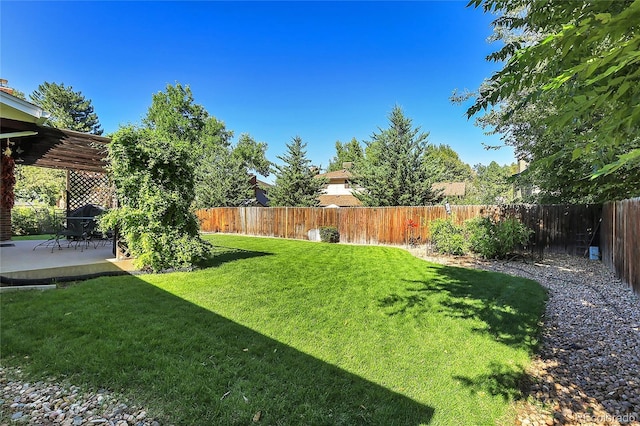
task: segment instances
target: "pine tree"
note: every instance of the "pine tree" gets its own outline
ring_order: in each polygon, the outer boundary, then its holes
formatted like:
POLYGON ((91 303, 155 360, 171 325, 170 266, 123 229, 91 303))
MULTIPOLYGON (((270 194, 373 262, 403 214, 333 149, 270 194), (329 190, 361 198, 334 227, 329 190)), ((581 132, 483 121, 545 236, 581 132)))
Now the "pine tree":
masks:
POLYGON ((421 132, 419 128, 413 128, 411 119, 405 117, 401 108, 396 105, 389 116, 390 127, 373 135, 371 141, 367 142, 364 161, 359 164, 355 164, 354 175, 354 182, 363 189, 354 194, 366 206, 414 206, 431 204, 435 201, 436 197, 431 188, 432 180, 426 171, 424 158, 426 154, 428 133, 421 132))
POLYGON ((287 146, 288 151, 285 155, 276 157, 285 163, 280 166, 275 164, 275 186, 269 191, 270 206, 286 206, 309 207, 317 206, 319 203, 319 196, 324 183, 322 179, 315 178, 318 172, 313 170, 310 160, 306 156, 305 145, 300 137, 296 136, 287 146))
POLYGON ((60 84, 55 83, 43 82, 30 96, 31 101, 53 115, 45 123, 53 127, 72 130, 99 135, 103 134, 97 115, 94 111, 91 101, 85 98, 82 93, 73 91, 71 86, 65 87, 64 83, 60 84))

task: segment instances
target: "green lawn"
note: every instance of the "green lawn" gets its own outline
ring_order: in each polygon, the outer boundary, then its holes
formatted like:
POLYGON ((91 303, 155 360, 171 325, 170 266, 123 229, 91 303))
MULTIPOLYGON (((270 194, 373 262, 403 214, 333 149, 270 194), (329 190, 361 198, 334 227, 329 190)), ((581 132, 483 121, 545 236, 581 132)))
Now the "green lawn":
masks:
POLYGON ((356 424, 401 425, 486 425, 510 421, 513 400, 519 397, 518 386, 535 344, 546 293, 536 282, 499 274, 441 266, 424 262, 399 249, 217 235, 210 238, 217 248, 207 267, 195 272, 101 278, 53 291, 4 293, 1 298, 1 351, 3 363, 21 365, 34 376, 63 375, 75 383, 125 392, 140 403, 150 405, 151 413, 179 425, 250 424, 255 412, 262 411, 261 425, 352 425, 356 424))
POLYGON ((38 234, 34 235, 20 235, 22 236, 13 235, 11 238, 16 241, 33 240, 47 240, 52 237, 52 234, 38 234))

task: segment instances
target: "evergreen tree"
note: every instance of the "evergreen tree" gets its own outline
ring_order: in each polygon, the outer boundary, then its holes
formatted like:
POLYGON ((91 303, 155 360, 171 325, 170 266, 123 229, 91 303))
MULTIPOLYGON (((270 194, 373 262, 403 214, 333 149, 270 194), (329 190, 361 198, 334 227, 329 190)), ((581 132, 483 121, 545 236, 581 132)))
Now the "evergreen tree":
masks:
POLYGON ((355 164, 353 181, 363 189, 354 194, 366 206, 415 206, 431 204, 436 200, 436 194, 431 190, 432 179, 428 174, 425 164, 425 156, 428 143, 428 133, 422 133, 419 128, 412 128, 412 120, 406 117, 400 107, 396 105, 389 116, 389 127, 372 136, 372 140, 367 143, 364 159, 359 164, 355 164))
POLYGON ((63 84, 44 82, 30 96, 31 101, 53 115, 45 123, 53 127, 72 130, 99 135, 103 134, 97 115, 94 111, 91 101, 86 99, 81 92, 74 92, 71 86, 67 87, 63 84))
POLYGON ((336 151, 336 155, 331 159, 327 168, 327 172, 337 171, 343 169, 343 163, 350 162, 355 164, 361 162, 364 156, 364 153, 360 144, 354 137, 350 142, 344 143, 337 141, 335 145, 336 151))
POLYGON ((275 165, 275 186, 269 191, 270 206, 286 206, 309 207, 317 206, 320 203, 318 198, 321 194, 322 188, 325 182, 321 179, 315 178, 317 171, 312 168, 310 160, 306 156, 305 145, 300 137, 296 136, 291 143, 287 144, 287 154, 277 157, 285 163, 282 165, 275 165))

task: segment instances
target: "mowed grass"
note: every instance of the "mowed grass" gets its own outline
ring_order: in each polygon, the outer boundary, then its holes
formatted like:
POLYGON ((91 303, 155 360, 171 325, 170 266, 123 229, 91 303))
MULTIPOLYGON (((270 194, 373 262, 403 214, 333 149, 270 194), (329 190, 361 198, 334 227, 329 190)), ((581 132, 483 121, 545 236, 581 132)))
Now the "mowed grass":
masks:
POLYGON ((511 421, 513 401, 520 397, 519 386, 537 341, 538 326, 546 295, 542 288, 533 281, 492 273, 430 264, 396 248, 341 245, 274 239, 218 235, 209 237, 216 247, 208 265, 195 272, 100 278, 53 291, 4 293, 1 298, 1 352, 3 363, 21 366, 36 378, 54 375, 94 389, 105 388, 123 392, 164 420, 179 425, 250 424, 256 412, 261 411, 260 425, 421 425, 486 425, 511 421))
POLYGON ((55 232, 54 234, 46 234, 26 235, 22 235, 20 236, 14 235, 10 238, 15 241, 37 240, 47 240, 53 236, 55 236, 55 232))

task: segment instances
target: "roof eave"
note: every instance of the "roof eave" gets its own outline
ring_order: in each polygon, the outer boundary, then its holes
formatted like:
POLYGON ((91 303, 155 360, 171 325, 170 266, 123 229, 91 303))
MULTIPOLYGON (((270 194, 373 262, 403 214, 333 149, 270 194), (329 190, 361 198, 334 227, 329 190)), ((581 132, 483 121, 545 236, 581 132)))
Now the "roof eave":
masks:
POLYGON ((36 105, 2 91, 0 91, 0 98, 2 106, 0 109, 0 117, 5 118, 13 119, 33 123, 41 125, 52 115, 36 105))

